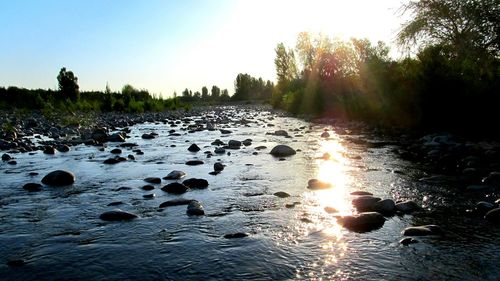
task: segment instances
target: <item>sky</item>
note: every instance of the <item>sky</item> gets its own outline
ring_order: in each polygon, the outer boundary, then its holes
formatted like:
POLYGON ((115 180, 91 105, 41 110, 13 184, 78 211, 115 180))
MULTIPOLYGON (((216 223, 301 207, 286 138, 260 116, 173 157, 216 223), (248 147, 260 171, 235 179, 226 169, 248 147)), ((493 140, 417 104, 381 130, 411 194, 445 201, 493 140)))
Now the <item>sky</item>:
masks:
MULTIPOLYGON (((126 84, 166 97, 172 96, 175 90, 179 95, 186 87, 197 92, 204 86, 218 85, 221 89, 227 88, 231 95, 234 91, 234 80, 239 72, 272 81, 276 80, 274 61, 276 44, 282 42, 289 47, 294 47, 298 33, 304 31, 347 39, 352 37, 369 39, 374 42, 381 40, 389 44, 394 42, 395 35, 404 19, 398 10, 404 0, 221 0, 53 0, 0 0, 0 87, 15 86, 29 88, 57 89, 57 75, 62 66, 75 73, 81 90, 104 90, 107 83, 113 91, 118 91, 126 84)), ((398 56, 397 48, 393 47, 392 56, 398 56)))

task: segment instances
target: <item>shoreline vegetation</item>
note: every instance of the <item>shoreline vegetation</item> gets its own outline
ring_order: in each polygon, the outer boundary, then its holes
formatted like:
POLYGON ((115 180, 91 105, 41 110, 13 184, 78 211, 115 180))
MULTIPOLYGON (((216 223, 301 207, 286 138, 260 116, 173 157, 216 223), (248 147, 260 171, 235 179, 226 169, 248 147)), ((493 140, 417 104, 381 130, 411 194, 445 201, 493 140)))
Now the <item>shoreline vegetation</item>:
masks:
MULTIPOLYGON (((390 48, 383 42, 373 43, 366 39, 339 40, 322 34, 300 33, 293 49, 279 42, 275 50, 276 83, 241 73, 235 78, 235 93, 230 97, 228 90, 213 86, 210 90, 206 87, 194 92, 186 88, 179 96, 175 93, 172 98, 164 98, 126 84, 120 92, 112 92, 107 84, 104 91, 79 91, 78 79, 73 72, 63 67, 57 77, 59 84, 59 90, 28 89, 13 87, 0 87, 0 109, 24 113, 39 110, 44 116, 59 115, 75 116, 77 112, 111 112, 130 113, 161 112, 167 110, 188 110, 197 105, 220 105, 236 103, 270 103, 273 107, 301 117, 328 118, 362 121, 376 127, 388 129, 397 128, 409 132, 447 131, 456 134, 483 137, 498 137, 497 126, 497 108, 500 103, 500 40, 497 33, 500 28, 499 12, 496 0, 480 1, 444 1, 422 0, 412 1, 402 7, 403 13, 412 13, 412 18, 402 26, 397 36, 399 45, 415 55, 395 60, 389 56, 390 48)), ((1 124, 4 134, 12 125, 3 119, 1 124)))

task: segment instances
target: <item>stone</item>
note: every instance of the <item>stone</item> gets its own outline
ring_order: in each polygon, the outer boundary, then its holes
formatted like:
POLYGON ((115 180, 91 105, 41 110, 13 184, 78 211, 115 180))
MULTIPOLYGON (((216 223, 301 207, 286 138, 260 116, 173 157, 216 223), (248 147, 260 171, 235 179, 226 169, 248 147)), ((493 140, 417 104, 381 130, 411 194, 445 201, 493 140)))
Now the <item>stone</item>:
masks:
POLYGON ((109 158, 107 159, 102 163, 107 164, 116 164, 127 160, 126 158, 122 157, 115 157, 113 158, 109 158))
POLYGON ((409 200, 407 201, 401 202, 396 204, 395 207, 397 211, 408 214, 421 209, 421 208, 416 202, 409 200))
POLYGON ((296 151, 292 148, 286 145, 277 145, 271 150, 270 154, 276 157, 282 157, 291 156, 296 154, 296 151))
POLYGON ((159 205, 159 208, 164 208, 172 206, 187 205, 193 201, 192 199, 184 199, 180 198, 182 199, 177 199, 169 200, 164 202, 159 205))
POLYGON ((374 230, 379 228, 383 226, 385 222, 385 218, 380 213, 374 212, 364 212, 356 215, 345 216, 339 217, 337 219, 340 225, 349 230, 356 232, 366 232, 374 230))
POLYGON ((191 144, 188 149, 188 151, 193 152, 197 152, 201 150, 196 144, 191 144))
POLYGON ((495 204, 489 202, 481 201, 477 203, 476 202, 475 208, 476 212, 483 215, 489 211, 495 208, 495 204))
POLYGON ((107 137, 107 141, 112 142, 125 142, 125 140, 122 134, 118 133, 113 133, 115 134, 110 135, 107 137))
POLYGON ((151 134, 144 133, 141 137, 143 139, 148 139, 146 140, 153 139, 155 138, 155 135, 151 134))
POLYGON ((491 222, 496 224, 500 224, 500 208, 495 208, 495 209, 488 211, 485 216, 485 219, 491 222))
POLYGON ((274 132, 273 135, 278 136, 283 136, 285 137, 289 136, 287 131, 283 130, 278 130, 274 132))
POLYGON ((219 146, 224 145, 224 141, 223 143, 220 139, 217 139, 211 143, 211 145, 215 145, 219 146))
POLYGON ((191 178, 183 181, 183 184, 188 187, 190 188, 197 189, 202 189, 207 188, 209 184, 207 180, 203 179, 191 178))
POLYGON ((154 199, 155 195, 154 193, 150 194, 147 194, 143 195, 143 198, 146 199, 154 199))
POLYGON ((384 215, 390 215, 394 214, 396 210, 395 206, 395 202, 391 199, 384 199, 377 202, 373 205, 373 210, 380 213, 384 215))
POLYGON ((418 240, 415 239, 411 237, 406 237, 402 239, 398 242, 401 244, 405 246, 407 246, 411 244, 418 243, 418 240))
POLYGON ((47 146, 43 151, 44 154, 47 154, 52 155, 56 153, 56 149, 55 148, 51 146, 47 146))
POLYGON ((282 191, 280 191, 273 194, 273 195, 278 197, 281 198, 285 198, 290 197, 290 194, 287 193, 282 191))
POLYGON ((163 177, 163 179, 168 180, 177 180, 182 178, 186 176, 186 173, 182 171, 174 170, 173 169, 167 176, 163 177))
POLYGON ((338 210, 336 208, 328 206, 324 207, 325 212, 329 213, 330 214, 334 213, 338 213, 338 210))
POLYGON ((3 154, 1 159, 3 160, 1 161, 8 161, 12 159, 12 157, 8 154, 5 153, 3 154))
POLYGON ((96 128, 91 134, 91 139, 101 143, 106 141, 108 139, 108 135, 105 129, 101 128, 96 128))
POLYGON ((241 232, 236 232, 238 233, 233 233, 225 234, 223 237, 226 239, 243 238, 248 236, 248 234, 241 232))
POLYGON ((131 220, 137 218, 138 218, 138 216, 132 213, 120 210, 121 209, 118 209, 114 210, 102 213, 99 217, 101 220, 108 221, 120 221, 131 220))
POLYGON ((223 129, 218 130, 222 133, 220 134, 231 134, 232 132, 232 131, 224 129, 223 129))
POLYGON ((246 140, 242 141, 242 144, 245 146, 250 146, 252 144, 252 140, 250 139, 244 139, 246 140))
POLYGON ((323 182, 317 179, 311 179, 308 181, 308 185, 307 188, 312 190, 316 190, 327 189, 332 187, 332 185, 331 183, 323 182))
POLYGON ((407 228, 403 230, 402 234, 405 236, 431 236, 442 235, 444 232, 441 227, 440 227, 436 225, 424 225, 422 226, 417 226, 407 227, 407 228))
POLYGON ((358 211, 363 212, 370 211, 374 211, 374 207, 377 202, 381 201, 381 198, 375 197, 368 195, 364 195, 356 198, 352 200, 352 204, 358 211))
POLYGON ((359 196, 360 195, 371 195, 369 196, 373 195, 372 193, 364 191, 355 191, 350 193, 351 195, 355 195, 359 196))
POLYGON ((219 154, 225 154, 226 152, 226 151, 223 147, 219 147, 215 149, 214 152, 214 153, 219 154))
POLYGON ((215 163, 214 164, 214 171, 219 172, 223 170, 224 170, 224 165, 222 163, 218 162, 217 162, 215 163))
POLYGON ((32 192, 41 191, 42 185, 38 183, 28 183, 24 185, 23 184, 23 189, 28 190, 26 191, 32 192))
POLYGON ((121 154, 122 152, 122 150, 118 148, 116 148, 112 150, 111 149, 110 153, 115 154, 121 154))
POLYGON ((257 150, 263 150, 268 148, 265 146, 258 146, 254 148, 257 150))
POLYGON ((204 164, 204 162, 200 160, 190 160, 185 163, 185 164, 189 166, 193 166, 200 165, 204 164))
POLYGON ((186 213, 191 216, 198 216, 203 215, 205 214, 204 209, 201 203, 195 200, 193 200, 188 204, 187 208, 186 213))
POLYGON ((234 140, 230 140, 228 143, 228 147, 231 149, 239 149, 241 147, 242 143, 240 141, 234 140))
POLYGON ((330 134, 326 131, 324 131, 321 135, 322 138, 326 138, 330 137, 330 134))
POLYGON ((108 206, 115 206, 125 204, 123 202, 119 201, 114 201, 116 202, 112 202, 108 204, 106 205, 108 206))
POLYGON ((177 194, 182 194, 186 192, 189 188, 183 184, 175 182, 166 185, 161 188, 164 191, 168 193, 177 194))
POLYGON ((57 148, 58 151, 61 152, 68 152, 70 151, 70 147, 68 145, 62 144, 63 145, 58 145, 57 148))
POLYGON ((144 181, 150 183, 155 184, 159 184, 161 183, 161 179, 157 177, 148 177, 144 179, 144 181))
POLYGON ((64 186, 73 184, 75 181, 75 175, 72 173, 68 171, 61 170, 58 170, 51 172, 41 179, 42 183, 47 185, 54 186, 64 186))

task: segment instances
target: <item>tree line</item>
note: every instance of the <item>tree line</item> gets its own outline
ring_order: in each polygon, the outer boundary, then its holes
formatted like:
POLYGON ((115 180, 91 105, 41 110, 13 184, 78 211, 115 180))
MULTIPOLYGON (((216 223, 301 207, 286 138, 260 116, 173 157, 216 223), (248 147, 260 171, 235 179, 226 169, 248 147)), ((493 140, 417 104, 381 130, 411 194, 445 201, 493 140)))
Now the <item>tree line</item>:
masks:
POLYGON ((402 8, 402 12, 411 13, 412 18, 404 24, 398 34, 399 46, 416 55, 396 60, 389 58, 389 48, 383 41, 373 44, 365 39, 338 40, 321 34, 299 33, 294 49, 279 43, 276 48, 275 66, 278 80, 272 96, 272 104, 296 114, 313 114, 319 116, 331 116, 364 120, 380 125, 432 129, 442 129, 471 132, 477 132, 494 129, 497 118, 496 111, 500 101, 500 38, 500 2, 496 0, 476 0, 464 1, 442 0, 409 1, 402 8))

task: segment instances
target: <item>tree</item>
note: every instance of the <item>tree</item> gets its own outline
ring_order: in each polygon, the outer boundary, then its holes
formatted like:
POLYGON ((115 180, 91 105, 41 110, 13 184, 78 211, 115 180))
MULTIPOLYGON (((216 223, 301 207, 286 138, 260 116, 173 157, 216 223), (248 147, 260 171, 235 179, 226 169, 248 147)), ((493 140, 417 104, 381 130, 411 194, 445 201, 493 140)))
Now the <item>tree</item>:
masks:
POLYGON ((208 94, 208 90, 206 86, 203 86, 202 88, 201 99, 205 101, 208 100, 209 96, 208 94))
POLYGON ((276 70, 278 83, 287 83, 298 77, 297 68, 295 59, 295 55, 292 49, 287 51, 283 43, 279 43, 275 50, 276 54, 275 63, 276 70))
POLYGON ((401 9, 403 13, 412 13, 412 18, 402 26, 398 34, 398 44, 409 49, 414 45, 425 47, 435 44, 450 46, 456 55, 460 57, 487 53, 496 57, 500 57, 500 0, 466 0, 462 1, 450 0, 421 0, 417 1, 411 1, 403 5, 401 9))
POLYGON ((225 90, 222 90, 220 98, 221 101, 229 101, 230 99, 230 97, 227 89, 223 89, 225 90))
POLYGON ((78 100, 79 98, 79 92, 78 79, 74 74, 72 71, 67 71, 65 67, 63 67, 60 71, 58 76, 57 77, 59 88, 59 90, 63 98, 68 98, 74 101, 78 100))
POLYGON ((214 85, 213 85, 211 89, 211 99, 214 100, 219 100, 221 91, 220 88, 214 85))

